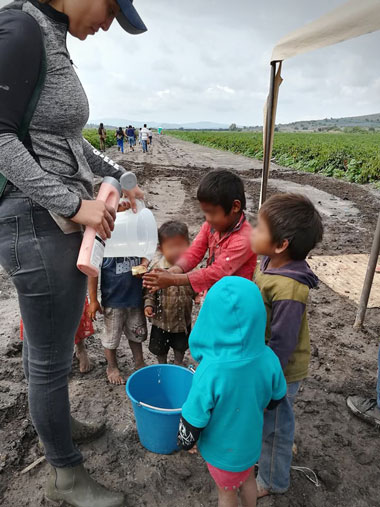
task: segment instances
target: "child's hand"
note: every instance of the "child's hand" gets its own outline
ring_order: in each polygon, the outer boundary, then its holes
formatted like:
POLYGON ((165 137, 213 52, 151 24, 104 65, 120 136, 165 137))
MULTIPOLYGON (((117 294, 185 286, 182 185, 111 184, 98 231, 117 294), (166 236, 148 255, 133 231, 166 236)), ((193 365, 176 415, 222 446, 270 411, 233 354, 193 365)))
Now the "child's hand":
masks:
POLYGON ((164 289, 174 285, 174 276, 166 270, 157 268, 145 274, 143 278, 144 282, 143 283, 144 287, 148 288, 152 293, 160 289, 164 289))
POLYGON ((194 297, 194 302, 196 305, 200 305, 201 304, 204 293, 203 292, 201 293, 196 294, 195 299, 194 297))
POLYGON ((103 312, 102 308, 98 300, 95 301, 91 301, 89 304, 88 311, 88 315, 91 319, 92 321, 96 321, 96 314, 98 311, 101 315, 103 312))
POLYGON ((193 448, 188 451, 189 454, 198 454, 198 449, 196 443, 193 448))
POLYGON ((145 315, 147 318, 151 318, 155 316, 154 309, 152 306, 146 306, 144 310, 145 315))

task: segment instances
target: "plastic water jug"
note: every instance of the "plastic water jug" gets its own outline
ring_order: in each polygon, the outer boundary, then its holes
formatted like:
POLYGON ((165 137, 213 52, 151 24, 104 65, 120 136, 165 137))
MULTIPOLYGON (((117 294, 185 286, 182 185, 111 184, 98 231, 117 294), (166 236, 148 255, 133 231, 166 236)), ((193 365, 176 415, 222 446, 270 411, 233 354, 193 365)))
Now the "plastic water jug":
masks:
POLYGON ((137 212, 136 214, 129 210, 117 213, 114 230, 112 233, 111 238, 107 240, 104 253, 104 257, 144 257, 150 260, 152 259, 156 250, 158 241, 157 224, 153 214, 150 210, 145 207, 144 202, 137 200, 137 212))
MULTIPOLYGON (((99 276, 99 272, 102 262, 104 254, 104 250, 106 242, 97 234, 94 228, 87 226, 83 237, 82 243, 77 262, 78 269, 88 276, 95 277, 99 276)), ((126 190, 131 190, 136 187, 137 183, 136 176, 131 171, 123 174, 119 181, 112 177, 105 177, 100 187, 97 200, 101 200, 109 205, 116 211, 119 203, 122 188, 126 190)))

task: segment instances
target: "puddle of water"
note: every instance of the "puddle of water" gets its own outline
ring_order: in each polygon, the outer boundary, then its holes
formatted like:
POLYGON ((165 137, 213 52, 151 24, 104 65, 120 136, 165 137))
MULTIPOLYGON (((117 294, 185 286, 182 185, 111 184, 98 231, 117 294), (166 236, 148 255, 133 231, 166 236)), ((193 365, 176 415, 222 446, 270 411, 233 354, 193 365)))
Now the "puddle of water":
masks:
MULTIPOLYGON (((341 199, 327 192, 318 189, 309 185, 303 185, 286 180, 270 179, 268 181, 268 186, 284 192, 301 193, 311 200, 321 214, 331 217, 335 217, 340 220, 346 221, 349 217, 356 217, 360 212, 358 208, 350 201, 341 199)), ((251 181, 262 181, 259 179, 254 179, 251 181)))

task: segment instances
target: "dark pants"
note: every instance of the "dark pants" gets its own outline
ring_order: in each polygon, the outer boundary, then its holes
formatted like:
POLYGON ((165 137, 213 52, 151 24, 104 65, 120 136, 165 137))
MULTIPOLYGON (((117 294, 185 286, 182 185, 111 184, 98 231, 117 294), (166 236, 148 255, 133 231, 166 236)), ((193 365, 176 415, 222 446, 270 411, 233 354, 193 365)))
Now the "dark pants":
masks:
POLYGON ((82 455, 72 442, 68 390, 68 378, 71 368, 75 333, 79 324, 84 305, 86 290, 86 277, 75 267, 82 237, 81 232, 64 235, 46 210, 33 202, 14 187, 8 187, 0 203, 0 263, 10 276, 17 290, 21 314, 24 325, 24 347, 23 354, 24 368, 29 387, 29 409, 34 426, 44 446, 47 460, 55 467, 71 467, 82 463, 82 455))

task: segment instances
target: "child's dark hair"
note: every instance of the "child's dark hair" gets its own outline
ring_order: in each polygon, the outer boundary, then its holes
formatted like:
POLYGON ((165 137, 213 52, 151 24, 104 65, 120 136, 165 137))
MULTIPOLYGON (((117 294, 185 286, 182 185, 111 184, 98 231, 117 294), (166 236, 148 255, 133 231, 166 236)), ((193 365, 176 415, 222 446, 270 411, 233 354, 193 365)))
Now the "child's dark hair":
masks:
POLYGON ((221 205, 226 215, 229 214, 233 206, 234 200, 239 200, 241 204, 241 210, 246 209, 246 200, 243 181, 239 176, 228 170, 218 170, 207 173, 201 180, 197 193, 197 199, 201 202, 209 203, 215 205, 221 205))
POLYGON ((304 260, 310 251, 322 240, 323 234, 323 223, 320 215, 311 201, 306 197, 300 194, 287 193, 274 195, 266 201, 260 209, 260 213, 267 222, 272 236, 272 242, 280 246, 285 239, 289 241, 288 251, 292 260, 304 260))
POLYGON ((189 242, 189 233, 188 228, 186 224, 182 222, 173 220, 174 221, 168 221, 161 225, 161 226, 158 230, 158 237, 160 246, 166 240, 164 239, 172 238, 177 236, 181 236, 189 242))

